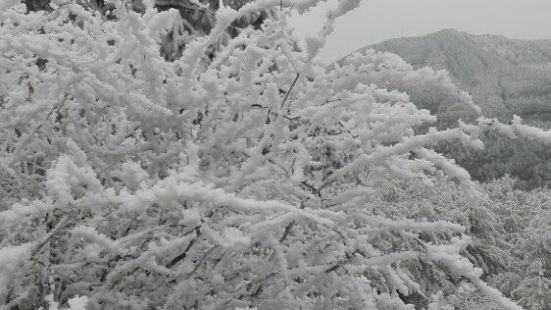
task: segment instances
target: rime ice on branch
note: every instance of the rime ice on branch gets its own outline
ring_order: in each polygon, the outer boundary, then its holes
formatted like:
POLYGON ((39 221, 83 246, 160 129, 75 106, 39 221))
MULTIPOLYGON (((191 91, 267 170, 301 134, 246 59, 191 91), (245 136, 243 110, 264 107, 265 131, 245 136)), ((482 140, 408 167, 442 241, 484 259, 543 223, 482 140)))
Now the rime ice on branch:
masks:
MULTIPOLYGON (((247 4, 237 11, 227 7, 216 12, 216 24, 209 34, 188 42, 182 56, 169 62, 160 54, 162 39, 181 19, 175 10, 156 12, 152 1, 144 1, 144 13, 136 13, 117 0, 110 20, 73 2, 52 1, 53 12, 28 13, 16 0, 1 3, 0 69, 2 73, 0 124, 1 157, 0 270, 9 266, 9 276, 0 275, 0 303, 9 307, 45 307, 55 302, 62 308, 86 302, 91 309, 108 308, 224 309, 253 306, 263 309, 333 308, 412 309, 399 297, 417 293, 429 299, 438 292, 418 284, 432 280, 430 274, 443 273, 470 281, 506 309, 519 308, 479 280, 480 272, 459 254, 468 240, 463 227, 453 223, 387 219, 370 213, 369 206, 388 176, 432 184, 439 169, 460 184, 475 209, 482 195, 464 170, 432 149, 438 141, 453 141, 480 148, 479 133, 488 129, 484 122, 441 131, 429 127, 437 120, 428 111, 418 109, 406 94, 386 89, 381 85, 363 83, 351 57, 342 67, 327 71, 316 58, 336 18, 359 5, 359 1, 341 0, 328 14, 324 30, 308 41, 306 52, 299 52, 284 17, 294 11, 302 13, 318 3, 314 0, 288 1, 265 0, 247 4), (219 40, 233 20, 268 9, 276 13, 265 21, 261 29, 245 28, 233 39, 219 40), (411 265, 430 264, 430 272, 413 274, 411 265), (208 50, 216 50, 211 60, 206 54, 208 50), (389 247, 379 241, 388 237, 389 247)), ((550 135, 516 123, 509 127, 516 134, 547 139, 550 135)), ((375 53, 379 70, 383 72, 396 60, 393 56, 375 53)), ((433 87, 449 89, 447 79, 432 79, 433 87)))

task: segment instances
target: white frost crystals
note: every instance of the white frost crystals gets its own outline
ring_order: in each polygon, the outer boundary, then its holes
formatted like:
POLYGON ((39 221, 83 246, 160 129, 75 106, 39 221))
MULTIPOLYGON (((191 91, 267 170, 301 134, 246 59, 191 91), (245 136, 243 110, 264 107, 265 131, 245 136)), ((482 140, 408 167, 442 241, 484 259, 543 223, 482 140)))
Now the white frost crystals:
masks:
MULTIPOLYGON (((491 127, 477 123, 441 131, 429 127, 437 120, 426 110, 417 109, 407 95, 353 78, 345 69, 326 70, 315 58, 336 17, 357 6, 359 1, 341 0, 314 44, 305 53, 298 50, 283 16, 299 7, 302 12, 318 2, 262 0, 247 4, 237 12, 227 6, 216 14, 220 20, 209 35, 188 41, 182 56, 168 62, 160 53, 161 36, 168 36, 180 19, 173 11, 159 13, 149 4, 141 14, 128 9, 122 1, 115 1, 114 18, 107 20, 99 13, 70 2, 58 5, 52 12, 23 12, 11 0, 0 13, 0 65, 4 85, 0 85, 0 167, 1 181, 0 230, 0 262, 0 307, 78 309, 86 302, 86 309, 226 309, 254 307, 261 309, 411 309, 404 295, 437 296, 441 288, 419 283, 443 283, 451 296, 464 278, 505 308, 517 310, 517 306, 480 281, 478 270, 464 258, 456 240, 468 241, 463 226, 446 222, 418 222, 377 216, 370 208, 388 177, 433 184, 442 171, 461 185, 475 209, 483 196, 463 170, 432 149, 440 141, 453 141, 480 148, 479 134, 491 127), (260 10, 271 11, 261 29, 246 27, 233 38, 223 38, 227 27, 235 19, 260 10), (450 264, 449 256, 459 260, 462 265, 450 264)), ((515 123, 512 132, 548 139, 549 133, 533 133, 515 123)), ((449 87, 448 79, 431 79, 432 88, 440 87, 466 100, 449 87)), ((376 60, 394 62, 395 58, 381 53, 376 60)), ((354 71, 354 60, 342 66, 354 71)))

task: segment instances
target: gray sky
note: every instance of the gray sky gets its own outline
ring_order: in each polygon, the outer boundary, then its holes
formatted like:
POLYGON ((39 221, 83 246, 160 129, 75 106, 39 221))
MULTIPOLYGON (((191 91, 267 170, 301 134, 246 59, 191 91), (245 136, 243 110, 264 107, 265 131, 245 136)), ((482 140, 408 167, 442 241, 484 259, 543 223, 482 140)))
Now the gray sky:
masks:
MULTIPOLYGON (((363 0, 361 7, 337 21, 334 34, 330 37, 327 45, 321 55, 324 62, 331 62, 361 47, 391 38, 422 35, 440 30, 444 28, 451 28, 475 34, 500 34, 511 38, 526 39, 551 39, 551 0, 363 0)), ((302 37, 306 34, 316 32, 321 24, 324 8, 315 10, 303 17, 291 19, 297 34, 302 37)), ((336 0, 330 0, 331 4, 336 0)))

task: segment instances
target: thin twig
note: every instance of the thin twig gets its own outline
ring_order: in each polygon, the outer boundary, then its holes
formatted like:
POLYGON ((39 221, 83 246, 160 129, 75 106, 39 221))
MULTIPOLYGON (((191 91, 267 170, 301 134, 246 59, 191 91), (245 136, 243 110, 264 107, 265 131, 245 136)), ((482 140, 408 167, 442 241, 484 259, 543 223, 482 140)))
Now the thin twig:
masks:
POLYGON ((283 108, 290 94, 297 82, 300 76, 300 73, 297 72, 296 76, 288 91, 287 91, 283 100, 280 107, 283 108))
POLYGON ((293 220, 292 222, 287 225, 282 236, 279 240, 280 243, 284 242, 290 233, 291 230, 295 223, 293 220))
POLYGON ((67 224, 68 216, 64 216, 58 223, 54 228, 42 242, 32 251, 31 256, 33 257, 37 255, 44 246, 44 245, 48 243, 53 236, 62 228, 67 224))
POLYGON ((165 265, 166 268, 170 268, 177 264, 178 262, 186 258, 188 252, 198 238, 200 237, 201 233, 200 229, 201 225, 200 225, 195 228, 196 236, 196 237, 192 239, 182 253, 177 256, 170 261, 170 262, 165 265))

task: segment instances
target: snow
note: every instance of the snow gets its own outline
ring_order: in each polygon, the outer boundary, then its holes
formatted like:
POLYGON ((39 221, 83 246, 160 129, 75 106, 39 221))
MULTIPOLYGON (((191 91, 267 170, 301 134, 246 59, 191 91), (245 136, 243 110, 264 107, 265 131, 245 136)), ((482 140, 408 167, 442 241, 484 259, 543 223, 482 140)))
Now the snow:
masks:
MULTIPOLYGON (((340 0, 327 13, 325 27, 308 40, 308 49, 299 51, 284 16, 316 6, 317 0, 286 1, 264 0, 251 2, 236 9, 224 3, 216 10, 198 4, 195 17, 215 18, 211 32, 172 36, 180 17, 176 10, 157 12, 153 1, 144 2, 140 12, 129 3, 115 1, 114 19, 77 3, 58 3, 54 12, 21 12, 10 0, 1 12, 0 65, 6 84, 0 87, 0 158, 2 165, 0 224, 0 302, 11 308, 27 302, 50 309, 119 308, 240 308, 414 309, 407 299, 417 295, 427 307, 463 306, 466 299, 479 297, 505 309, 517 309, 515 294, 503 292, 480 280, 496 263, 498 254, 512 250, 512 242, 519 234, 539 247, 519 244, 530 255, 517 262, 520 267, 541 259, 539 249, 547 247, 546 223, 533 221, 530 232, 521 231, 510 213, 525 205, 540 205, 546 194, 526 199, 508 189, 505 202, 485 192, 486 187, 472 180, 467 170, 437 148, 444 142, 478 151, 483 148, 482 135, 490 132, 549 144, 550 132, 523 124, 518 117, 509 125, 482 117, 472 98, 457 87, 449 73, 411 66, 396 55, 370 50, 352 55, 330 69, 322 66, 317 56, 337 20, 359 5, 359 0, 340 0), (446 128, 424 103, 460 110, 471 117, 446 128), (262 28, 235 25, 266 9, 262 28), (184 49, 169 56, 160 52, 168 42, 184 49), (37 57, 48 60, 38 67, 37 57), (474 289, 467 293, 461 285, 474 289)), ((523 208, 522 223, 536 216, 523 208)))

